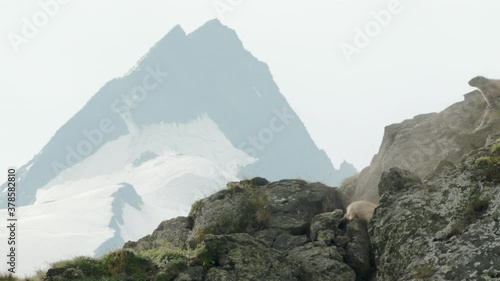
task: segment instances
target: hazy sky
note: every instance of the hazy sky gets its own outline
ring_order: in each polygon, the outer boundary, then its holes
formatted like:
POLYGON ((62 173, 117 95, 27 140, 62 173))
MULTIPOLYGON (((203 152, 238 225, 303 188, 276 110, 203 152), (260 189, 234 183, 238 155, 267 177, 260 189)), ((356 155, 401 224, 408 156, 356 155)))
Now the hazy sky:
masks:
POLYGON ((189 33, 207 21, 218 16, 224 24, 234 29, 249 51, 269 65, 275 80, 282 92, 302 119, 319 147, 325 149, 336 166, 344 158, 360 169, 367 165, 379 147, 385 126, 424 113, 438 111, 462 99, 462 95, 471 90, 466 81, 478 74, 500 79, 500 1, 494 0, 418 0, 310 0, 306 1, 280 0, 145 0, 141 1, 113 0, 102 1, 92 0, 40 0, 2 0, 0 5, 0 83, 2 94, 0 105, 1 134, 0 170, 10 165, 21 166, 39 152, 59 128, 80 109, 106 82, 127 72, 139 58, 174 26, 179 24, 189 33), (43 5, 52 1, 58 6, 48 5, 49 16, 45 16, 43 5), (36 23, 37 31, 29 30, 27 22, 36 23))

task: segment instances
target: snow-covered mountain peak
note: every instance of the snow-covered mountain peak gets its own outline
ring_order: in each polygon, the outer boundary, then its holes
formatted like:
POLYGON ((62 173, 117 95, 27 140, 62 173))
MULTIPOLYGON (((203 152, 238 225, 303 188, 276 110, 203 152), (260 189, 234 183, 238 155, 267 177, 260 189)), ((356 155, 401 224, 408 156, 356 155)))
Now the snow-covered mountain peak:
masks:
MULTIPOLYGON (((269 67, 246 50, 234 31, 214 19, 188 35, 178 25, 148 51, 128 73, 107 83, 91 98, 87 104, 60 128, 42 150, 28 163, 19 169, 19 201, 22 227, 19 236, 23 243, 20 253, 20 273, 29 273, 51 261, 70 258, 79 255, 101 255, 128 240, 136 240, 150 232, 163 220, 188 213, 193 202, 225 187, 227 182, 247 177, 261 176, 271 180, 298 178, 334 185, 353 173, 352 166, 344 163, 339 171, 335 169, 325 152, 317 147, 299 117, 290 106, 273 80, 269 67)), ((0 203, 5 206, 5 193, 0 193, 0 203)))

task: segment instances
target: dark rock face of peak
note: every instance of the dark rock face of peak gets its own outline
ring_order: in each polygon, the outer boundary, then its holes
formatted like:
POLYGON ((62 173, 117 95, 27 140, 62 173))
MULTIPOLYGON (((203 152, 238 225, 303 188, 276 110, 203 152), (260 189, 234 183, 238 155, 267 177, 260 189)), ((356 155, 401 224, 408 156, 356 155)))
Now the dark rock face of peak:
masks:
POLYGON ((240 177, 251 177, 260 175, 274 180, 299 177, 335 185, 354 171, 351 166, 342 165, 342 172, 335 169, 325 152, 317 148, 299 117, 291 108, 275 83, 267 65, 261 62, 245 49, 234 31, 214 19, 190 34, 186 34, 180 26, 175 27, 148 52, 129 73, 122 77, 112 80, 102 87, 77 114, 58 130, 52 139, 33 160, 31 168, 22 175, 19 201, 21 205, 33 204, 36 191, 58 175, 61 171, 78 163, 96 151, 107 142, 129 133, 131 124, 138 128, 154 123, 165 122, 185 123, 205 114, 213 120, 233 145, 259 160, 255 163, 240 169, 240 177), (89 155, 79 155, 75 152, 85 136, 82 131, 98 129, 104 125, 108 125, 99 142, 94 142, 89 155))

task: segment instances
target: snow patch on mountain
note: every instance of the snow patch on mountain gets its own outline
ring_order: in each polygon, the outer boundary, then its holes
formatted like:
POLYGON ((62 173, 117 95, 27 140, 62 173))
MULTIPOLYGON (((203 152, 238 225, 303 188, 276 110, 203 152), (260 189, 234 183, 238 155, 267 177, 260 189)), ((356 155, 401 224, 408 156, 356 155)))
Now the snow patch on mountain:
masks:
MULTIPOLYGON (((135 240, 151 232, 163 220, 186 214, 194 201, 209 195, 223 188, 228 181, 237 180, 236 176, 239 168, 252 163, 257 160, 234 147, 208 116, 204 115, 186 124, 168 123, 153 124, 140 129, 136 133, 123 136, 104 145, 92 155, 72 168, 66 170, 58 177, 38 191, 34 205, 20 208, 20 226, 19 239, 23 246, 19 247, 20 269, 21 274, 31 274, 38 268, 45 268, 50 262, 82 255, 99 255, 114 247, 116 243, 102 244, 111 239, 118 241, 135 240), (157 156, 143 161, 139 166, 132 163, 149 151, 157 156), (124 196, 124 186, 128 187, 125 193, 135 196, 124 196)), ((1 235, 7 235, 3 228, 1 235)))

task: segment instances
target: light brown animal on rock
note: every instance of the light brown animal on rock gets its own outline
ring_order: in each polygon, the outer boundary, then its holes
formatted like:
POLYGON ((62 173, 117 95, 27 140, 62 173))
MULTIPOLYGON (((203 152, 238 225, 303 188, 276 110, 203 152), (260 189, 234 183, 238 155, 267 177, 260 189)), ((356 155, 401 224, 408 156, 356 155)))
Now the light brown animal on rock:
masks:
POLYGON ((368 201, 356 201, 352 203, 347 207, 346 214, 344 215, 344 219, 351 220, 355 218, 356 218, 366 223, 368 223, 372 217, 375 209, 378 206, 368 201))

